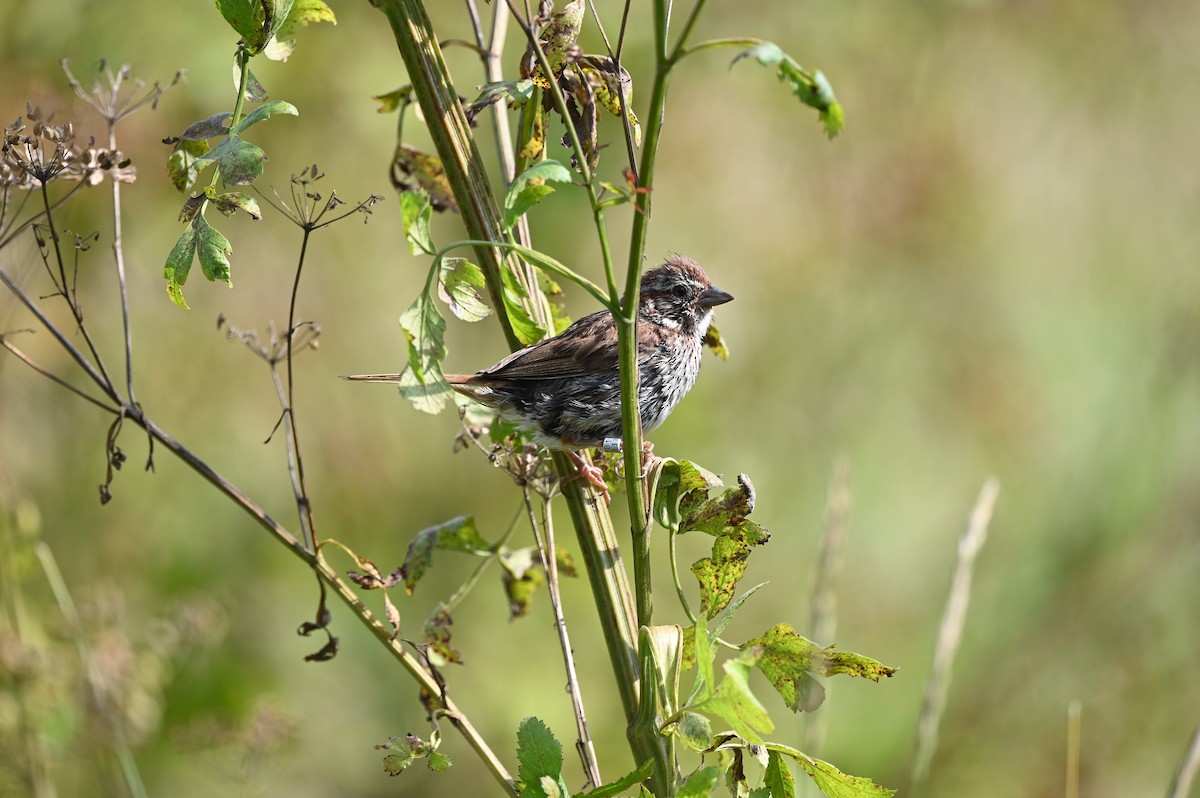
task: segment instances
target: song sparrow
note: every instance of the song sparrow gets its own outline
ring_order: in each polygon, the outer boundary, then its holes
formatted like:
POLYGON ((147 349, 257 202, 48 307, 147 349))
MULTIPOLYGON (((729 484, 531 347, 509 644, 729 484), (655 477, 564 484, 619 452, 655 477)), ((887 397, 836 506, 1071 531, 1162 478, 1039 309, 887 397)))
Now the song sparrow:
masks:
MULTIPOLYGON (((603 310, 579 319, 557 336, 529 346, 472 375, 446 374, 446 379, 456 391, 498 411, 499 415, 534 433, 536 443, 567 452, 584 478, 608 498, 599 469, 583 460, 574 450, 603 447, 607 439, 617 441, 622 437, 617 332, 611 312, 603 310)), ((695 384, 701 364, 704 338, 711 324, 714 306, 733 300, 732 295, 712 285, 707 275, 693 259, 673 254, 661 265, 645 273, 641 279, 637 329, 639 377, 638 400, 643 432, 654 431, 695 384)))

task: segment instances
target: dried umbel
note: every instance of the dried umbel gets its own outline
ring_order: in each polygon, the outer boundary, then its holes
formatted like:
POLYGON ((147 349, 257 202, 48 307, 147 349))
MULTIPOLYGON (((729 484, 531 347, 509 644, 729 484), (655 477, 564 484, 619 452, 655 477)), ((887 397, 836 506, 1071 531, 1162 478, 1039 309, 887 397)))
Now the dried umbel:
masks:
POLYGON ((44 117, 41 110, 28 104, 26 115, 4 128, 2 146, 0 150, 0 186, 24 189, 37 188, 59 178, 85 181, 92 186, 101 182, 106 173, 119 182, 133 182, 137 174, 129 158, 119 151, 96 147, 93 139, 85 147, 78 143, 72 123, 53 124, 54 114, 44 117))

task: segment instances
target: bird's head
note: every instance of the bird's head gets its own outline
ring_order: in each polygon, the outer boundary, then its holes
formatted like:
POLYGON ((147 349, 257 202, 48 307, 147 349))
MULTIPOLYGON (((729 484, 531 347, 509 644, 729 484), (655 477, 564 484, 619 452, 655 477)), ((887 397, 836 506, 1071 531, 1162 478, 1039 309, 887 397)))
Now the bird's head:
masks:
POLYGON ((691 258, 676 254, 671 256, 662 264, 646 272, 641 279, 640 298, 640 313, 643 317, 669 327, 674 326, 686 334, 701 336, 706 334, 712 320, 713 308, 734 298, 731 294, 713 285, 703 269, 691 258))

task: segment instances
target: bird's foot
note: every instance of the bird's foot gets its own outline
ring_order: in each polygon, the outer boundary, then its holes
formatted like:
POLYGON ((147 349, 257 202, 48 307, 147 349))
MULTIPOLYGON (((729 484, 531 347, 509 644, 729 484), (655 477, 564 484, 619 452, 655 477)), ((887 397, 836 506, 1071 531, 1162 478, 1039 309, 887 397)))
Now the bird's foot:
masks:
POLYGON ((597 466, 589 462, 576 452, 566 449, 566 454, 576 467, 577 471, 575 475, 567 477, 565 481, 580 478, 584 479, 589 485, 593 487, 606 506, 611 505, 611 497, 603 477, 603 470, 597 466))

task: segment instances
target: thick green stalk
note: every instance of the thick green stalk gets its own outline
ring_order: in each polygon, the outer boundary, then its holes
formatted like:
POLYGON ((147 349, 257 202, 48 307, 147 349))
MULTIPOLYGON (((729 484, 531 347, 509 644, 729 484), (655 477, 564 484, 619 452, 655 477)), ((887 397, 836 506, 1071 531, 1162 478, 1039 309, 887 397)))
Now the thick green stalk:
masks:
MULTIPOLYGON (((653 608, 650 562, 650 528, 640 464, 643 439, 638 405, 637 310, 640 298, 640 278, 651 207, 652 190, 635 194, 636 211, 633 216, 625 292, 622 301, 623 312, 618 321, 618 340, 622 402, 623 447, 628 462, 638 464, 625 470, 633 545, 634 585, 638 608, 638 626, 651 625, 653 608)), ((639 174, 639 187, 652 189, 657 150, 661 135, 668 77, 671 66, 666 53, 667 18, 665 3, 655 2, 656 70, 646 128, 639 174)))
MULTIPOLYGON (((471 238, 499 243, 507 242, 481 160, 451 82, 429 21, 420 0, 370 0, 389 20, 414 89, 471 238)), ((636 624, 630 590, 610 516, 592 489, 577 481, 566 490, 566 498, 595 597, 600 620, 625 713, 630 723, 636 717, 639 691, 636 624)), ((500 269, 505 268, 503 256, 495 246, 477 246, 476 251, 487 280, 495 308, 502 309, 500 269)), ((660 758, 653 741, 642 740, 630 743, 639 762, 660 758)), ((520 347, 503 312, 497 312, 511 348, 520 347)), ((575 473, 565 456, 555 455, 555 466, 562 475, 575 473)), ((531 298, 546 301, 535 279, 524 284, 531 298)), ((520 278, 524 271, 514 269, 520 278)))

